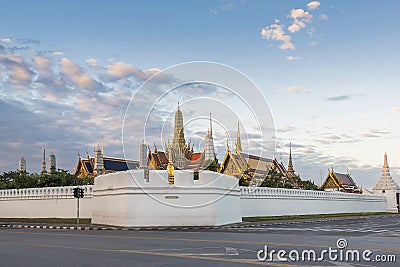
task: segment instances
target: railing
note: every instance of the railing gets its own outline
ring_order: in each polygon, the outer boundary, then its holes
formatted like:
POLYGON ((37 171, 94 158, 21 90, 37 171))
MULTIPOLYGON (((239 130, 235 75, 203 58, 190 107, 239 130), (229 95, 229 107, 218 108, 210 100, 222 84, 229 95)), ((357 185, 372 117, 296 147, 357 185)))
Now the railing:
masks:
POLYGON ((240 187, 241 194, 241 198, 287 198, 310 199, 345 200, 373 201, 385 201, 385 197, 381 196, 356 194, 340 192, 328 191, 317 191, 309 190, 291 189, 279 188, 257 187, 240 187))
MULTIPOLYGON (((32 188, 16 189, 0 190, 0 200, 15 199, 37 199, 70 198, 74 198, 73 193, 73 189, 77 186, 64 186, 62 187, 54 187, 32 188)), ((91 198, 93 195, 93 185, 79 186, 84 189, 84 198, 91 198)))

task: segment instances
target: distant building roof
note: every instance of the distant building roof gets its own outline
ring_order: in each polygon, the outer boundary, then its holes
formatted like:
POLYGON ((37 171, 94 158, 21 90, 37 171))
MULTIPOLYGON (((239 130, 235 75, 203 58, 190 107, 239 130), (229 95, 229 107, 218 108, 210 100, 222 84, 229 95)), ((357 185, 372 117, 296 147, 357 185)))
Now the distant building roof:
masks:
POLYGON ((333 170, 330 170, 324 182, 322 187, 326 190, 342 191, 352 193, 361 193, 361 189, 357 186, 350 174, 347 174, 337 173, 333 170))
POLYGON ((350 174, 335 173, 337 178, 338 178, 338 180, 342 182, 343 185, 354 186, 356 185, 354 181, 351 177, 350 174))
MULTIPOLYGON (((108 173, 122 171, 126 171, 130 169, 139 169, 139 162, 137 161, 129 160, 118 158, 104 157, 103 160, 104 169, 105 173, 108 173)), ((79 177, 90 176, 94 175, 94 169, 95 161, 93 157, 87 158, 79 158, 78 163, 74 172, 74 176, 75 175, 79 177)))

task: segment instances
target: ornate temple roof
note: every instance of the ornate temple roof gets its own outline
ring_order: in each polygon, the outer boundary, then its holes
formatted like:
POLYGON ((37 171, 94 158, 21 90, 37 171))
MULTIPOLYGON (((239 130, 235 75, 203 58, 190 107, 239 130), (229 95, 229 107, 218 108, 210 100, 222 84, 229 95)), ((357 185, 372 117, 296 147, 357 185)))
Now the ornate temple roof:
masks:
POLYGON ((352 186, 356 186, 356 184, 350 175, 350 174, 335 173, 336 177, 343 185, 352 186))
POLYGON ((326 190, 336 190, 354 193, 360 193, 361 191, 356 184, 350 174, 347 174, 337 173, 332 169, 328 174, 323 184, 323 188, 326 190))
MULTIPOLYGON (((103 160, 105 174, 106 173, 121 171, 126 171, 130 169, 139 169, 139 161, 127 160, 118 158, 104 157, 103 160)), ((75 170, 73 174, 79 177, 88 176, 94 175, 94 169, 95 161, 93 157, 87 158, 79 158, 78 163, 75 170)))

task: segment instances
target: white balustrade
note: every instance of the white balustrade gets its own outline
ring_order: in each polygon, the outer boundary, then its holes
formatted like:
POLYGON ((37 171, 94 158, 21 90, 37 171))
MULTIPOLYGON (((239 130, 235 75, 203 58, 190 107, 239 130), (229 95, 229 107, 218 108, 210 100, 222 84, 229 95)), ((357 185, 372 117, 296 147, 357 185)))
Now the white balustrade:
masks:
POLYGON ((240 187, 241 194, 241 198, 288 198, 292 199, 294 198, 303 199, 307 199, 346 200, 374 201, 381 201, 385 198, 381 196, 370 195, 366 195, 350 193, 331 191, 318 191, 295 189, 278 188, 258 187, 240 187))
MULTIPOLYGON (((14 189, 0 190, 0 200, 23 199, 39 199, 44 198, 48 199, 55 198, 74 198, 73 193, 73 189, 77 186, 65 186, 63 187, 54 187, 36 188, 14 189)), ((93 185, 79 186, 84 189, 85 194, 84 197, 87 198, 92 198, 93 194, 93 185)))

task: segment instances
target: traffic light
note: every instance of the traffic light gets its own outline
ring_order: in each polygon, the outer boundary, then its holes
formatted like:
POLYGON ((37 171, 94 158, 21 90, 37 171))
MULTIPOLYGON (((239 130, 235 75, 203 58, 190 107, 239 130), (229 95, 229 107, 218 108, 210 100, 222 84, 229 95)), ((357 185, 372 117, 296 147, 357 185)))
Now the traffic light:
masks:
POLYGON ((79 198, 83 198, 84 196, 84 189, 83 188, 79 188, 79 198))
POLYGON ((79 198, 79 188, 77 187, 75 188, 73 188, 73 194, 75 198, 79 198))

